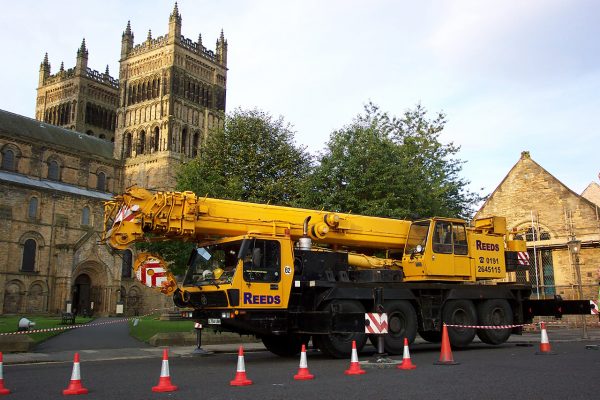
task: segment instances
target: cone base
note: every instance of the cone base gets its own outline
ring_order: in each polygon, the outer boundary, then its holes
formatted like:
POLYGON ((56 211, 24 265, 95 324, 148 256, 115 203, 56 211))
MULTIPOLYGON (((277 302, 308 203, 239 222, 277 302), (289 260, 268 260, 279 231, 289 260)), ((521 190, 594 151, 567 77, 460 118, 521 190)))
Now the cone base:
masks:
POLYGON ((174 385, 160 385, 152 387, 152 391, 155 392, 168 392, 177 391, 178 387, 174 385))
POLYGON ((416 365, 412 364, 412 362, 408 361, 410 362, 404 362, 397 366, 399 367, 396 368, 403 370, 412 370, 416 369, 416 365))
POLYGON ((461 364, 452 360, 448 361, 437 361, 432 364, 436 365, 457 365, 461 364))
POLYGON ((553 351, 538 351, 534 354, 537 355, 556 355, 557 353, 553 351))
POLYGON ((357 366, 358 367, 351 367, 343 372, 346 375, 359 375, 366 374, 366 371, 357 366))
POLYGON ((9 389, 5 388, 0 388, 0 395, 6 395, 11 393, 9 389))
POLYGON ((294 377, 295 380, 310 380, 314 379, 314 375, 310 373, 307 369, 300 369, 296 375, 294 377))
POLYGON ((246 376, 245 372, 238 372, 234 380, 230 381, 230 385, 233 386, 247 386, 253 384, 252 380, 249 380, 246 376))
POLYGON ((86 394, 88 393, 88 389, 82 386, 81 382, 77 381, 78 382, 71 382, 68 388, 64 390, 63 391, 63 395, 75 395, 86 394))

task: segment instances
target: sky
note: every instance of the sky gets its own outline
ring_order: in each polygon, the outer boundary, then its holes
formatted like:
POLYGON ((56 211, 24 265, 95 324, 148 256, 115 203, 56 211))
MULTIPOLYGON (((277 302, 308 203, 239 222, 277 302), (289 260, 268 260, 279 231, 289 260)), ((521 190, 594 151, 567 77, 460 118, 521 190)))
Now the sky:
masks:
MULTIPOLYGON (((227 110, 258 108, 293 124, 297 142, 314 154, 323 150, 331 132, 350 124, 368 102, 376 103, 382 110, 398 116, 419 103, 428 110, 432 119, 439 110, 447 114, 447 123, 440 140, 461 146, 457 157, 464 161, 462 177, 471 182, 468 189, 485 196, 493 191, 519 159, 522 151, 529 151, 533 159, 571 189, 580 194, 592 181, 599 182, 600 130, 600 2, 595 0, 455 0, 437 1, 375 0, 365 1, 343 0, 178 0, 183 35, 195 41, 201 33, 204 45, 212 51, 222 29, 228 42, 227 110)), ((46 51, 54 74, 64 61, 65 68, 74 68, 77 49, 85 37, 89 55, 88 67, 103 72, 108 64, 112 76, 117 77, 121 37, 129 19, 137 44, 145 39, 150 29, 154 37, 166 34, 173 0, 104 0, 101 4, 78 1, 21 0, 17 2, 0 0, 0 34, 4 37, 2 71, 0 75, 0 108, 33 118, 39 67, 46 51)))

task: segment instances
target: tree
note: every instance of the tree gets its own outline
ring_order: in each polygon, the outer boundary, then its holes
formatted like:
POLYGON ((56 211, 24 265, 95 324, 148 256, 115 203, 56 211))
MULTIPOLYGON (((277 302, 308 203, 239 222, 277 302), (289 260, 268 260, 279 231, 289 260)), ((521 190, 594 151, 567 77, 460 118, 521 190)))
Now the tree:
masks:
POLYGON ((179 173, 177 186, 179 190, 190 190, 199 195, 206 195, 217 198, 257 202, 269 202, 273 204, 292 205, 297 203, 302 194, 302 182, 309 173, 311 165, 311 157, 303 147, 294 144, 294 133, 289 125, 281 118, 275 119, 265 112, 256 109, 250 110, 236 109, 231 115, 227 116, 224 126, 214 130, 202 145, 198 157, 183 165, 179 173))
POLYGON ((405 112, 400 119, 380 110, 376 105, 370 103, 365 106, 364 114, 358 115, 352 124, 332 133, 325 149, 318 158, 319 163, 307 181, 304 200, 304 205, 308 207, 322 207, 336 211, 410 219, 437 215, 468 218, 473 212, 472 207, 479 199, 478 195, 467 190, 467 181, 459 176, 463 162, 455 158, 459 148, 452 143, 442 144, 439 139, 446 121, 444 113, 438 113, 433 119, 429 119, 426 110, 420 105, 405 112))

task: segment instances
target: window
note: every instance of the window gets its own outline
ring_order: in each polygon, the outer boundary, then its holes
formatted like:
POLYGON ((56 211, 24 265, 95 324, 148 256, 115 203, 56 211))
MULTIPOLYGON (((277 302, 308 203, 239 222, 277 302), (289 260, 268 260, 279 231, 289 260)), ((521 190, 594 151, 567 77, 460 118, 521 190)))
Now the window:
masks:
POLYGON ((82 210, 82 217, 81 224, 84 226, 90 226, 90 211, 89 207, 85 206, 82 210))
POLYGON ((139 135, 138 151, 136 152, 139 154, 144 154, 145 151, 146 137, 145 131, 141 131, 139 135))
POLYGON ((187 147, 187 130, 185 127, 182 131, 181 148, 181 152, 185 154, 188 154, 186 153, 187 147))
POLYGON ((97 175, 97 184, 96 189, 100 191, 106 191, 106 174, 103 172, 99 172, 97 175))
POLYGON ((121 276, 123 278, 131 278, 132 274, 132 252, 129 250, 125 250, 123 253, 122 261, 121 276))
POLYGON ((131 133, 126 133, 125 136, 124 140, 123 151, 124 157, 131 157, 132 153, 132 138, 131 133))
POLYGON ((38 198, 36 197, 32 197, 29 202, 28 213, 28 218, 33 220, 37 218, 38 202, 38 198))
POLYGON ((34 272, 35 268, 36 250, 37 245, 34 239, 29 239, 25 241, 23 249, 23 255, 22 262, 21 271, 26 272, 34 272))
POLYGON ((278 241, 262 240, 257 239, 248 249, 243 257, 243 272, 244 280, 248 282, 276 282, 280 281, 280 245, 278 241))
POLYGON ((14 171, 15 169, 15 154, 12 150, 8 149, 7 149, 3 151, 2 156, 2 162, 1 167, 3 170, 14 171))
POLYGON ((60 168, 59 163, 55 160, 50 160, 48 164, 48 179, 57 181, 60 180, 60 168))
POLYGON ((159 129, 157 126, 154 130, 154 131, 152 139, 152 151, 159 151, 159 137, 160 137, 159 133, 159 129))
POLYGON ((452 223, 443 221, 438 221, 435 226, 433 234, 433 251, 437 253, 450 254, 453 252, 452 239, 452 223))
POLYGON ((465 226, 460 224, 453 224, 454 246, 454 254, 459 255, 468 255, 468 247, 465 226))

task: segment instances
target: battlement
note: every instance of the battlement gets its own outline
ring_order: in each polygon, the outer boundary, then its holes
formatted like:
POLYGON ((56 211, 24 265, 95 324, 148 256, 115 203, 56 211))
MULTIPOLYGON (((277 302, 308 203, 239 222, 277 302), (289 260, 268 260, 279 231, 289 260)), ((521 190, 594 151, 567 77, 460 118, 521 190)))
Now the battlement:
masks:
POLYGON ((114 78, 109 75, 105 73, 101 73, 98 71, 90 69, 92 68, 87 68, 86 72, 86 76, 91 79, 100 83, 106 84, 116 89, 120 88, 119 87, 119 80, 114 78))
MULTIPOLYGON (((100 83, 108 85, 116 89, 120 88, 119 87, 119 80, 114 78, 107 74, 94 70, 90 68, 87 68, 84 76, 90 79, 100 83)), ((48 85, 64 81, 72 78, 76 76, 76 68, 71 68, 66 70, 61 70, 55 74, 48 76, 44 81, 44 85, 48 85)))
MULTIPOLYGON (((196 42, 181 35, 180 38, 180 45, 187 50, 199 55, 204 58, 212 62, 217 63, 218 61, 214 51, 206 49, 201 43, 196 42)), ((135 45, 128 55, 133 56, 138 55, 165 46, 168 41, 168 34, 147 40, 144 41, 139 44, 135 45)))

